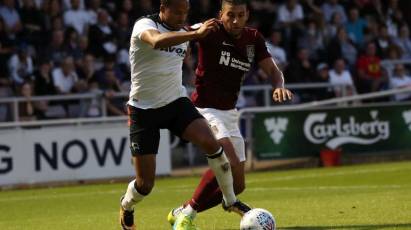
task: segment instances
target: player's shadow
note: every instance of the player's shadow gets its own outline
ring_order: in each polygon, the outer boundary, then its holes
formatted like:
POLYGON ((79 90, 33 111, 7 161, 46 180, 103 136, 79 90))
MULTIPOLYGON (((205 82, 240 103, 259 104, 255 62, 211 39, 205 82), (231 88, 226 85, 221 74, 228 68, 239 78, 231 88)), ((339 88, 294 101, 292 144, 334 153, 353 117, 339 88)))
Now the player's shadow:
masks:
POLYGON ((393 229, 401 227, 402 228, 409 227, 411 230, 411 223, 405 223, 403 224, 390 224, 370 225, 351 225, 331 226, 303 226, 283 227, 278 227, 277 230, 332 230, 336 229, 359 230, 373 230, 382 229, 393 228, 393 229))

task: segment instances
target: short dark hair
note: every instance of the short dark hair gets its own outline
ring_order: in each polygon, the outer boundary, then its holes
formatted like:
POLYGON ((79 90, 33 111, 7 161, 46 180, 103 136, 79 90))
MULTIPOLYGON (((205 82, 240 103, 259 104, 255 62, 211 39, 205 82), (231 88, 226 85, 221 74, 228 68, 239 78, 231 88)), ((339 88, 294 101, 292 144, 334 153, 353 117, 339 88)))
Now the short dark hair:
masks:
MULTIPOLYGON (((163 5, 167 7, 171 5, 173 1, 174 0, 160 0, 161 5, 163 5)), ((189 1, 187 0, 186 0, 187 2, 189 1)))
POLYGON ((237 5, 241 5, 245 4, 247 7, 248 9, 249 1, 247 0, 221 0, 221 8, 225 5, 223 4, 237 5))

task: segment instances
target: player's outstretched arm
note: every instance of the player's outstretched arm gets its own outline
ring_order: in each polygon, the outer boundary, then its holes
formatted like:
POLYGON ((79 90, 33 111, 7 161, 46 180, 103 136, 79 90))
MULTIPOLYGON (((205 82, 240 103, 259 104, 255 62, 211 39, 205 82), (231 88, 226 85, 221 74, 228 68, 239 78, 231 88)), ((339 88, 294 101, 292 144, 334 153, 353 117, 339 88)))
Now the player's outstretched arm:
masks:
POLYGON ((278 67, 275 62, 271 57, 267 58, 266 58, 259 62, 260 67, 265 73, 266 74, 271 77, 273 89, 273 94, 272 96, 274 101, 279 102, 284 102, 292 99, 293 95, 289 90, 284 87, 284 77, 282 72, 278 67))
POLYGON ((141 40, 147 43, 155 49, 165 48, 183 43, 191 40, 203 38, 212 31, 217 30, 218 26, 216 19, 209 19, 201 25, 201 26, 198 30, 185 32, 171 32, 161 33, 157 30, 151 29, 144 31, 141 35, 141 40))

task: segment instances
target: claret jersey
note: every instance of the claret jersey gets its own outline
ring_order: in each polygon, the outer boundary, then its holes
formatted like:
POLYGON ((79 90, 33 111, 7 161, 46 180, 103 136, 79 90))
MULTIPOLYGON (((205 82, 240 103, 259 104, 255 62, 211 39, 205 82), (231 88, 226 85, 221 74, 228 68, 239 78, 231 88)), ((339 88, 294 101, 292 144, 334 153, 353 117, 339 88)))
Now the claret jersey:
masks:
POLYGON ((203 108, 213 108, 223 110, 234 109, 237 101, 239 92, 245 73, 249 71, 253 63, 257 63, 266 58, 271 57, 267 50, 264 39, 260 33, 255 29, 246 27, 239 39, 232 38, 224 29, 223 25, 220 23, 220 29, 207 35, 206 37, 198 41, 199 45, 198 56, 199 54, 198 65, 196 71, 195 90, 191 97, 196 107, 203 108))

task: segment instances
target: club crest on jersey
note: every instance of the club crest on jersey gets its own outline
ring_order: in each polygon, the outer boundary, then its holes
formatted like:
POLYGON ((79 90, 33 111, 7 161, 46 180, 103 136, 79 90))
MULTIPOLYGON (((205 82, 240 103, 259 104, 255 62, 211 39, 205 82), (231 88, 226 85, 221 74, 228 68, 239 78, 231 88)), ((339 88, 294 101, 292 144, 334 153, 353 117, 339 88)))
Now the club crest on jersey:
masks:
POLYGON ((255 46, 253 45, 247 45, 246 49, 247 53, 247 55, 249 62, 252 62, 254 60, 255 54, 255 46))

